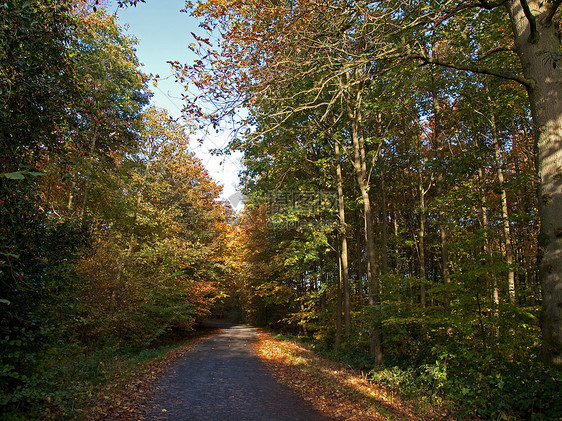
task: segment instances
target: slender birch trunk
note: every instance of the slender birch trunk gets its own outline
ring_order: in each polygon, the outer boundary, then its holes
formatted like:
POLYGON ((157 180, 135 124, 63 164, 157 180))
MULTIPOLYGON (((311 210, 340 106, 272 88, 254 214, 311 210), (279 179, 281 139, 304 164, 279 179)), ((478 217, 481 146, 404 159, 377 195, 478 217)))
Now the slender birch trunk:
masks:
MULTIPOLYGON (((498 183, 500 190, 502 220, 505 248, 505 261, 508 267, 507 283, 508 287, 508 295, 511 302, 515 303, 516 299, 515 282, 515 272, 513 266, 514 261, 511 234, 507 197, 507 193, 504 186, 504 176, 502 168, 499 140, 495 116, 492 108, 489 109, 492 134, 492 139, 494 147, 494 153, 498 183)), ((489 92, 488 84, 485 85, 488 104, 493 103, 489 92)))
MULTIPOLYGON (((380 305, 380 282, 375 275, 376 261, 374 242, 374 236, 373 217, 367 182, 368 178, 365 159, 366 155, 364 141, 361 132, 361 99, 360 94, 358 94, 353 108, 348 106, 348 116, 351 122, 352 136, 352 140, 354 152, 354 157, 353 162, 356 174, 359 189, 363 203, 365 236, 368 260, 367 270, 367 274, 369 289, 369 303, 377 309, 380 305)), ((379 322, 373 322, 370 351, 377 363, 381 362, 383 357, 381 325, 379 322)))
POLYGON ((343 294, 344 331, 345 337, 349 338, 351 329, 350 306, 350 291, 349 272, 348 255, 347 232, 345 213, 345 204, 343 186, 343 179, 341 167, 341 154, 340 147, 337 141, 335 143, 336 168, 338 199, 339 216, 341 231, 340 257, 341 269, 341 274, 343 294))

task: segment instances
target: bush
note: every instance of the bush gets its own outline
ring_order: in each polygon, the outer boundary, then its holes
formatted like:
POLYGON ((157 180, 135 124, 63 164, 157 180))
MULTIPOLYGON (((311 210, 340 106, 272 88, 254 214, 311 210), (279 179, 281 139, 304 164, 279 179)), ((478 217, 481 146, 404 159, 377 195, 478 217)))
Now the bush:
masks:
POLYGON ((545 368, 540 362, 531 362, 526 368, 513 364, 505 364, 496 360, 487 360, 482 356, 470 354, 473 359, 467 359, 465 355, 457 356, 442 352, 433 363, 416 366, 401 366, 384 367, 371 371, 370 376, 373 381, 384 385, 408 397, 419 398, 427 397, 434 403, 442 403, 451 409, 459 417, 480 417, 486 419, 529 419, 544 420, 559 419, 562 415, 562 402, 559 398, 559 394, 562 389, 562 375, 545 368))

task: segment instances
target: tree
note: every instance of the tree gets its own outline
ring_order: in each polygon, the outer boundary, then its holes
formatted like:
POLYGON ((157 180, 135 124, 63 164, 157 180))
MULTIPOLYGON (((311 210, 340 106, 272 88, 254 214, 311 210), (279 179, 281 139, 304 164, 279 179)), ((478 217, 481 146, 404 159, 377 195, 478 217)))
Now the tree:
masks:
MULTIPOLYGON (((532 255, 536 248, 537 217, 533 195, 537 179, 532 170, 534 157, 528 112, 535 106, 522 100, 530 80, 519 70, 521 61, 509 44, 513 41, 508 10, 501 7, 518 2, 336 1, 228 2, 212 0, 198 5, 193 13, 202 19, 202 27, 225 35, 216 50, 210 38, 196 37, 193 47, 202 54, 194 66, 177 67, 180 79, 199 88, 197 98, 191 97, 186 110, 216 126, 240 107, 247 107, 246 132, 230 144, 230 148, 243 151, 247 169, 244 180, 248 194, 258 205, 266 193, 284 186, 293 191, 339 187, 340 225, 321 238, 307 226, 285 230, 268 229, 267 222, 292 221, 303 217, 297 206, 268 216, 258 208, 250 211, 254 224, 248 223, 249 277, 245 294, 252 320, 271 324, 274 317, 284 327, 298 322, 299 333, 321 339, 324 344, 359 354, 368 352, 375 322, 379 322, 386 351, 381 365, 405 366, 423 378, 429 371, 467 380, 467 393, 496 402, 494 386, 483 392, 481 378, 499 387, 491 372, 512 378, 548 372, 535 357, 539 355, 539 329, 534 319, 540 310, 532 296, 539 288, 535 281, 532 255), (342 290, 345 275, 338 272, 341 233, 348 236, 350 299, 350 336, 341 338, 342 290), (378 299, 378 306, 368 306, 369 297, 378 299), (528 374, 520 362, 530 362, 528 374)), ((373 368, 375 361, 364 354, 362 369, 373 368)), ((536 393, 516 386, 513 393, 536 393)), ((557 11, 557 1, 543 6, 557 11)), ((498 403, 490 413, 501 414, 498 403)), ((467 404, 474 413, 486 412, 467 404)))
POLYGON ((102 334, 148 343, 155 340, 171 329, 191 329, 195 322, 208 315, 214 302, 220 294, 228 247, 223 246, 228 229, 229 213, 224 204, 218 201, 220 187, 211 180, 200 162, 188 149, 188 140, 184 127, 172 120, 164 110, 150 108, 143 113, 143 129, 140 133, 141 142, 135 150, 123 155, 119 161, 118 170, 112 173, 113 182, 106 183, 106 212, 97 215, 96 225, 104 227, 96 233, 93 253, 78 264, 83 287, 81 293, 85 320, 84 333, 94 339, 102 334))
POLYGON ((137 141, 139 126, 139 112, 148 102, 150 95, 146 87, 147 77, 138 70, 139 63, 134 50, 134 40, 124 35, 121 28, 115 23, 115 18, 101 10, 96 12, 79 12, 79 17, 70 48, 75 54, 75 71, 82 103, 80 109, 74 109, 72 114, 73 124, 69 127, 61 128, 68 146, 69 159, 73 174, 68 178, 70 182, 67 205, 68 211, 75 212, 84 224, 85 222, 88 200, 96 186, 95 168, 106 168, 112 165, 112 151, 134 147, 137 141), (74 203, 77 196, 80 202, 74 203))
MULTIPOLYGON (((543 332, 545 353, 553 365, 562 365, 562 320, 559 270, 562 263, 559 257, 562 241, 556 236, 559 229, 556 215, 560 215, 562 202, 558 194, 560 179, 555 175, 561 140, 560 75, 559 1, 511 0, 462 2, 451 0, 442 3, 397 1, 357 1, 352 4, 336 1, 320 4, 310 1, 275 4, 264 3, 243 5, 233 2, 208 2, 200 4, 195 11, 196 16, 205 16, 203 27, 211 30, 218 27, 224 36, 220 52, 211 48, 209 39, 197 38, 198 46, 207 51, 194 66, 179 69, 183 79, 205 91, 203 97, 220 110, 213 114, 192 102, 187 108, 202 117, 210 116, 213 124, 240 105, 257 106, 264 99, 278 103, 274 115, 280 124, 295 112, 320 108, 330 110, 347 90, 334 88, 337 79, 344 75, 361 74, 361 79, 347 79, 345 87, 356 88, 412 61, 456 70, 486 74, 520 83, 527 90, 534 120, 538 157, 541 227, 541 276, 543 287, 543 332), (316 82, 297 91, 284 89, 312 76, 316 82), (513 47, 503 44, 510 26, 512 30, 513 47), (431 34, 438 51, 428 49, 427 37, 431 34), (510 67, 516 53, 520 65, 514 71, 510 67), (455 49, 445 48, 445 41, 454 44, 455 49), (346 42, 354 45, 353 49, 346 48, 346 42), (213 71, 204 70, 207 64, 213 71), (333 95, 320 94, 331 91, 333 95)), ((446 251, 446 235, 442 241, 446 251)))
MULTIPOLYGON (((468 16, 476 26, 481 18, 481 10, 488 10, 496 14, 498 8, 503 7, 507 12, 513 33, 514 48, 501 44, 476 56, 470 54, 471 61, 460 60, 458 54, 453 54, 449 57, 437 58, 423 54, 411 55, 425 62, 465 71, 488 74, 521 83, 527 89, 535 128, 535 136, 538 154, 537 165, 539 180, 539 209, 541 220, 541 243, 540 271, 543 295, 543 340, 545 356, 554 366, 562 366, 562 295, 561 260, 562 241, 557 235, 559 228, 558 216, 562 210, 562 200, 558 194, 561 182, 557 176, 558 161, 562 148, 562 108, 560 97, 562 78, 559 68, 561 45, 559 33, 559 1, 548 2, 521 0, 509 0, 490 2, 484 0, 471 3, 448 2, 437 9, 427 12, 424 27, 429 28, 434 27, 441 28, 453 25, 452 21, 468 16), (519 59, 519 72, 513 73, 495 66, 490 57, 496 54, 503 54, 511 50, 515 51, 519 59)), ((488 35, 483 28, 479 30, 481 34, 488 35)))
POLYGON ((78 251, 84 247, 87 237, 72 224, 53 224, 41 200, 39 186, 44 176, 42 162, 46 155, 55 160, 63 154, 64 142, 56 131, 67 122, 67 111, 76 99, 77 88, 72 72, 73 60, 67 48, 74 22, 69 1, 7 1, 0 8, 0 178, 0 282, 2 293, 0 308, 0 360, 2 375, 0 383, 3 393, 0 402, 1 410, 15 406, 26 406, 37 397, 38 375, 34 372, 35 356, 49 338, 66 333, 66 326, 56 331, 55 317, 66 309, 70 279, 67 275, 78 251))

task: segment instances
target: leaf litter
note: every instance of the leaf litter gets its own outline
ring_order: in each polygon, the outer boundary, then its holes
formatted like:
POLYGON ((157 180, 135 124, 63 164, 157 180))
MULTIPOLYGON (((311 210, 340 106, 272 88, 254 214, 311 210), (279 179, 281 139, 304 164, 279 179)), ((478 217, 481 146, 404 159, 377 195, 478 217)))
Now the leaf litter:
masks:
POLYGON ((155 358, 143 363, 138 363, 136 369, 124 375, 118 373, 114 374, 112 380, 98 392, 96 402, 87 418, 88 421, 109 420, 123 421, 138 420, 144 420, 150 409, 149 405, 154 395, 155 386, 171 363, 182 357, 198 344, 212 336, 221 332, 221 330, 213 330, 203 334, 183 345, 173 349, 162 356, 155 358))
POLYGON ((319 356, 303 345, 294 341, 278 339, 265 330, 259 330, 258 339, 254 344, 254 350, 266 365, 272 374, 279 382, 288 386, 317 410, 326 416, 336 420, 362 421, 395 419, 424 421, 428 420, 449 419, 446 414, 441 413, 432 408, 417 408, 410 402, 389 390, 368 380, 365 375, 350 369, 339 363, 319 356))

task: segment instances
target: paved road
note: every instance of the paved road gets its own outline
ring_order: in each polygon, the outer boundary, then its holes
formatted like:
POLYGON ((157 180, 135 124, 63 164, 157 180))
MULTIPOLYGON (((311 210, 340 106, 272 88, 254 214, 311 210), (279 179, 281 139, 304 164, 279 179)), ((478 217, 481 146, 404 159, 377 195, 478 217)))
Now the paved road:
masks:
POLYGON ((270 421, 327 421, 328 419, 317 413, 289 389, 275 381, 269 374, 260 359, 252 351, 251 344, 256 338, 256 330, 245 326, 233 326, 225 331, 201 343, 180 360, 175 362, 159 384, 147 419, 176 421, 183 420, 251 421, 257 420, 270 421))

